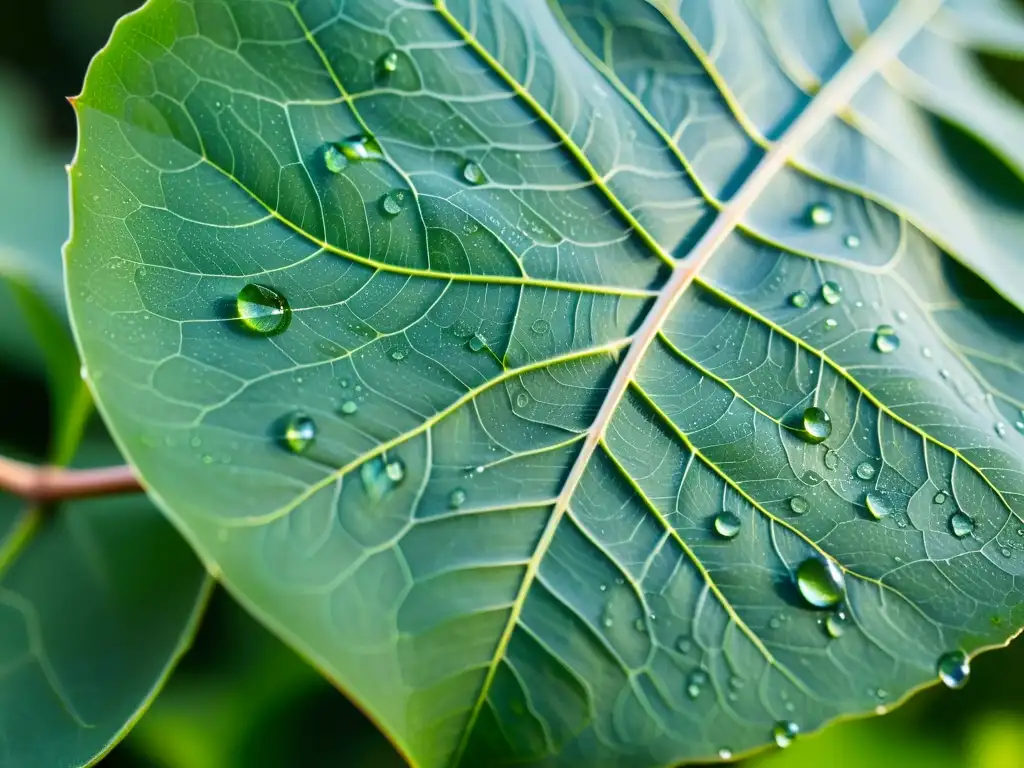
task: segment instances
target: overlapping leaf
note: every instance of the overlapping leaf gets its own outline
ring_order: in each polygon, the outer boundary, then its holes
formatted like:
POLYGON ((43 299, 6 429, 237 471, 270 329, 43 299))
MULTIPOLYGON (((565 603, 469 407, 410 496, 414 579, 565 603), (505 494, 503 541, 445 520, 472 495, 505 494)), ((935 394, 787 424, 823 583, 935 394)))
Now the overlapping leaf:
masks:
MULTIPOLYGON (((883 709, 934 677, 940 655, 1004 642, 1021 623, 1019 576, 1024 573, 1024 351, 1015 238, 1024 226, 1018 200, 994 199, 934 134, 934 78, 949 51, 983 40, 1013 46, 1012 23, 985 26, 1001 6, 919 1, 868 4, 852 15, 827 17, 820 2, 772 15, 772 4, 506 1, 155 0, 123 23, 92 69, 79 105, 82 139, 73 173, 75 232, 67 257, 72 313, 100 404, 116 435, 163 505, 244 602, 359 700, 416 763, 655 765, 734 754, 768 742, 777 723, 812 729, 839 715, 883 709), (846 620, 808 606, 793 583, 800 562, 825 556, 844 570, 846 620), (246 285, 264 285, 291 305, 253 323, 280 333, 247 332, 234 299, 246 285), (813 445, 793 427, 812 405, 831 415, 831 436, 813 445), (951 12, 971 18, 949 41, 951 12), (738 520, 738 533, 714 522, 725 511, 738 520)), ((1007 132, 1019 115, 982 83, 957 80, 939 117, 1003 155, 1009 176, 1020 171, 1007 132), (988 99, 989 117, 975 121, 966 106, 988 99)))

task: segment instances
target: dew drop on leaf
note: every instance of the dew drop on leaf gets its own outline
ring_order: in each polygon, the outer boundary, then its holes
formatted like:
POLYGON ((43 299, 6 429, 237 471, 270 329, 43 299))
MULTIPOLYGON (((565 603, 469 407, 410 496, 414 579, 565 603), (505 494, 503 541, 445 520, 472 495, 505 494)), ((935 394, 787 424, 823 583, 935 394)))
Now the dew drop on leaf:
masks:
POLYGON ((236 303, 238 318, 249 331, 264 336, 279 333, 286 329, 291 319, 291 310, 284 296, 276 291, 258 284, 246 284, 238 293, 236 303))
POLYGON ((778 747, 783 748, 790 746, 795 738, 799 733, 799 727, 794 721, 778 721, 773 728, 772 734, 775 742, 778 747))
POLYGON ((843 573, 833 560, 822 557, 812 557, 805 560, 798 566, 796 574, 796 583, 802 597, 812 606, 819 608, 830 608, 841 602, 845 594, 845 583, 843 573))
POLYGON ((289 417, 285 424, 284 431, 282 438, 285 447, 293 453, 300 454, 307 450, 314 443, 317 433, 317 427, 312 418, 301 412, 296 412, 289 417))
POLYGON ((348 160, 338 147, 333 144, 328 144, 323 151, 323 159, 326 169, 330 172, 336 174, 342 173, 348 165, 348 160))
POLYGON ((721 748, 718 752, 719 758, 723 760, 730 760, 732 757, 732 751, 727 748, 721 748))
POLYGON ((830 637, 836 639, 840 637, 845 633, 848 622, 847 614, 843 610, 838 610, 827 617, 825 623, 826 631, 830 637))
POLYGON ((873 344, 875 349, 879 352, 884 353, 890 353, 896 351, 900 345, 900 341, 895 331, 892 326, 883 324, 878 326, 876 330, 873 344))
POLYGON ((1006 426, 1003 422, 997 422, 994 427, 997 435, 1001 437, 1005 437, 1007 431, 1006 426))
POLYGON ((397 51, 391 50, 381 56, 378 62, 380 70, 386 73, 393 73, 397 70, 399 61, 399 56, 397 51))
POLYGON ((958 689, 963 687, 968 681, 970 673, 970 665, 968 657, 964 652, 957 650, 942 655, 937 662, 937 674, 942 683, 950 689, 958 689))
POLYGON ((825 281, 821 288, 821 297, 826 304, 833 305, 837 304, 841 301, 842 295, 842 288, 836 281, 825 281))
POLYGON ((824 325, 827 330, 834 330, 838 325, 838 321, 833 318, 828 318, 824 321, 824 325))
POLYGON ((550 327, 549 321, 542 319, 537 319, 530 326, 532 332, 539 335, 546 333, 550 327))
POLYGON ((855 249, 859 247, 861 243, 860 237, 854 234, 849 234, 844 238, 844 243, 846 247, 851 249, 855 249))
POLYGON ((816 406, 812 406, 804 410, 802 421, 802 431, 798 434, 807 442, 814 444, 821 443, 830 436, 832 428, 831 418, 826 411, 816 406))
POLYGON ((840 460, 839 452, 830 449, 823 455, 823 462, 826 468, 832 471, 837 470, 840 460))
POLYGON ((389 355, 392 360, 397 361, 401 361, 405 359, 408 355, 408 349, 404 347, 395 347, 390 351, 389 355))
POLYGON ((458 488, 453 490, 449 497, 449 507, 452 509, 458 509, 465 503, 467 496, 465 490, 458 488))
POLYGON ((529 395, 524 392, 520 392, 516 398, 516 405, 520 408, 524 408, 529 405, 530 399, 529 395))
POLYGON ((793 307, 800 308, 804 308, 808 306, 810 299, 809 294, 802 289, 791 294, 789 298, 789 302, 793 307))
POLYGON ((397 216, 401 211, 405 195, 404 191, 397 191, 385 193, 380 199, 380 207, 381 211, 385 216, 392 217, 397 216))
POLYGON ((813 226, 822 227, 830 225, 833 221, 834 217, 833 209, 829 205, 822 203, 816 203, 809 208, 808 213, 808 218, 813 226))
POLYGON ((471 337, 468 342, 469 349, 474 352, 480 352, 488 345, 485 337, 478 333, 471 337))
POLYGON ((467 161, 463 167, 462 174, 463 179, 470 184, 475 185, 481 185, 486 181, 486 177, 481 167, 476 163, 472 161, 467 161))
POLYGON ((385 474, 392 482, 397 483, 401 482, 405 476, 405 468, 403 463, 398 460, 393 460, 385 465, 385 474))
POLYGON ((951 515, 949 522, 950 529, 955 537, 963 539, 973 533, 975 526, 974 520, 959 510, 951 515))
POLYGON ((347 400, 341 405, 340 410, 342 414, 346 415, 350 415, 355 414, 358 410, 358 404, 353 400, 347 400))
POLYGON ((870 480, 874 478, 876 473, 876 468, 870 461, 863 461, 856 466, 855 473, 857 477, 863 480, 870 480))
POLYGON ((677 639, 676 648, 681 654, 688 654, 692 649, 692 642, 686 635, 682 635, 677 639))
POLYGON ((789 505, 792 512, 797 515, 805 515, 809 509, 809 504, 805 497, 799 496, 794 496, 789 501, 789 505))
POLYGON ((723 511, 716 516, 714 520, 714 528, 716 533, 721 537, 727 539, 732 539, 739 533, 741 526, 741 520, 737 515, 729 511, 723 511))
POLYGON ((358 162, 370 160, 381 160, 384 156, 383 151, 379 143, 374 137, 366 135, 352 136, 334 145, 349 162, 358 162))
POLYGON ((891 510, 885 498, 873 491, 866 494, 864 502, 867 509, 870 514, 875 520, 879 520, 891 514, 891 510))

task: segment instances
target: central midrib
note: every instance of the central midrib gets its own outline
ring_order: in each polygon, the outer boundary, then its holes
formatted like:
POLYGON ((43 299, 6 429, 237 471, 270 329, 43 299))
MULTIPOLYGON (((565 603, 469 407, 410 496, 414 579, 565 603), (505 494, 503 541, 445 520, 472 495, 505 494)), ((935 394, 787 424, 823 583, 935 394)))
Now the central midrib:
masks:
POLYGON ((636 333, 572 466, 529 564, 459 745, 453 757, 452 766, 459 763, 491 686, 542 560, 581 480, 648 348, 680 297, 736 228, 746 213, 799 148, 805 145, 840 107, 845 105, 866 81, 907 44, 942 4, 943 0, 904 0, 821 90, 779 140, 767 153, 686 258, 678 263, 644 321, 636 333))

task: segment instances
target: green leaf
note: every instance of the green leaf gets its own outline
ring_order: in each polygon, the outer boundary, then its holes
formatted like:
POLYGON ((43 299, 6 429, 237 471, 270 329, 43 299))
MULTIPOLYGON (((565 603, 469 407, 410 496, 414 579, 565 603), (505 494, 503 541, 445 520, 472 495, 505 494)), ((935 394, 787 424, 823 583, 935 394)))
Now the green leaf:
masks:
MULTIPOLYGON (((944 120, 1013 178, 1020 168, 994 126, 935 109, 925 81, 987 29, 975 3, 916 0, 828 18, 825 3, 802 3, 797 26, 758 3, 524 2, 154 0, 121 23, 91 68, 79 106, 81 141, 72 177, 75 230, 67 254, 71 310, 102 413, 165 511, 247 607, 352 695, 415 764, 661 765, 735 755, 771 742, 775 724, 790 720, 806 733, 839 716, 886 710, 935 678, 943 654, 1001 645, 1024 623, 1019 577, 1024 571, 1024 328, 1018 247, 1024 227, 1020 201, 995 197, 932 126, 944 120), (975 36, 949 36, 956 13, 976 18, 975 36)), ((951 86, 947 105, 992 95, 981 81, 951 86)))

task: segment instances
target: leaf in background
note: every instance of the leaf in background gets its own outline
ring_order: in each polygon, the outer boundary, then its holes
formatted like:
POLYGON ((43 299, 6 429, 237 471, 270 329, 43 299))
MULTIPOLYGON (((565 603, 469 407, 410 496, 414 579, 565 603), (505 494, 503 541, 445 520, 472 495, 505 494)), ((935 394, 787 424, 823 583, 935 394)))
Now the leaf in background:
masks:
MULTIPOLYGON (((0 494, 0 766, 89 765, 120 739, 151 702, 175 663, 191 642, 210 589, 210 581, 188 546, 143 496, 80 501, 46 509, 24 505, 24 501, 0 494)), ((29 339, 40 346, 50 375, 54 428, 50 459, 62 465, 77 453, 76 465, 89 467, 121 463, 120 455, 107 439, 87 438, 79 450, 84 423, 92 409, 89 394, 79 377, 78 359, 65 325, 20 276, 8 283, 18 300, 13 309, 24 312, 24 326, 35 332, 29 339)), ((4 408, 16 408, 20 401, 11 398, 4 408)))
MULTIPOLYGON (((777 725, 811 731, 841 714, 883 712, 936 677, 940 657, 1002 644, 1024 621, 1019 577, 1024 574, 1024 319, 1007 298, 1018 301, 1020 207, 995 203, 934 135, 934 95, 918 80, 942 75, 952 43, 933 40, 973 6, 913 0, 829 18, 826 3, 800 3, 798 25, 783 25, 770 3, 504 2, 154 1, 123 21, 91 69, 79 107, 81 142, 72 177, 75 233, 67 254, 72 314, 104 417, 162 505, 245 605, 356 698, 416 764, 658 765, 734 755, 769 742, 777 725)), ((949 104, 989 96, 974 82, 951 84, 949 104)), ((999 137, 963 117, 958 131, 994 148, 999 137)), ((1018 172, 1008 147, 1005 174, 1018 172)))

